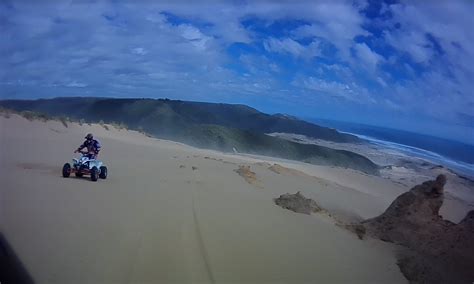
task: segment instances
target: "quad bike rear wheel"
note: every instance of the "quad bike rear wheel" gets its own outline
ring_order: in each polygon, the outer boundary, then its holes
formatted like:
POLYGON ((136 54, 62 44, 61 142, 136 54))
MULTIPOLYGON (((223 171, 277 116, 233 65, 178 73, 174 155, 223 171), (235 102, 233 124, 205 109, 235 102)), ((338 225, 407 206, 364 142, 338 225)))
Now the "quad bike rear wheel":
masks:
POLYGON ((99 173, 99 169, 98 168, 94 166, 91 170, 90 177, 91 175, 91 180, 95 182, 98 180, 99 173))
POLYGON ((70 176, 71 172, 71 165, 69 163, 65 163, 62 170, 62 174, 64 178, 68 178, 70 176))
POLYGON ((107 177, 108 172, 107 171, 107 167, 105 166, 101 166, 100 168, 100 172, 99 177, 102 179, 106 179, 107 177))

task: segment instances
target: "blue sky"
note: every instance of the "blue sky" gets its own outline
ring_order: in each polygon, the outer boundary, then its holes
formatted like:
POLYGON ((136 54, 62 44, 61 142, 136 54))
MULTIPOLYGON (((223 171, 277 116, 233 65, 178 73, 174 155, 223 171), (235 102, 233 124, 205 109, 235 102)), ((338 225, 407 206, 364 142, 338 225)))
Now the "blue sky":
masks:
POLYGON ((323 118, 366 123, 410 130, 468 142, 474 144, 474 3, 470 1, 291 1, 203 1, 193 4, 182 1, 165 2, 147 1, 2 1, 0 5, 0 98, 36 98, 66 96, 163 97, 176 99, 247 104, 266 112, 282 112, 305 118, 323 118))

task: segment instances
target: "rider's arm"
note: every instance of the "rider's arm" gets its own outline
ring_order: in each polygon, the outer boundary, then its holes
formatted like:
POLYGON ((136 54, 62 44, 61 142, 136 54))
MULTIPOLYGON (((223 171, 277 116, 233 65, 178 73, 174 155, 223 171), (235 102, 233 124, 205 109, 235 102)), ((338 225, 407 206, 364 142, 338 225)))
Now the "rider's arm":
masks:
POLYGON ((76 151, 80 151, 84 148, 86 147, 85 143, 82 144, 78 147, 76 151))

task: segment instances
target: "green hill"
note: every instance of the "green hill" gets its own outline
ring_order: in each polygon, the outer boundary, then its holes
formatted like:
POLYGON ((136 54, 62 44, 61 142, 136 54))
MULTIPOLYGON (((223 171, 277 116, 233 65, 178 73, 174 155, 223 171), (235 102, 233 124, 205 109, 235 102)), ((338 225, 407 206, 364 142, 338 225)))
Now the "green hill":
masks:
POLYGON ((349 151, 336 150, 321 146, 301 144, 266 135, 271 132, 286 132, 306 135, 310 137, 337 142, 359 142, 357 137, 337 132, 336 130, 319 126, 283 114, 269 115, 244 105, 219 104, 179 101, 164 99, 67 98, 56 98, 54 99, 26 100, 8 100, 0 101, 0 106, 18 111, 32 111, 44 113, 53 116, 66 116, 77 120, 82 119, 88 122, 100 122, 124 124, 131 129, 142 130, 156 137, 178 141, 202 148, 230 151, 234 148, 243 153, 259 154, 297 160, 315 164, 331 165, 356 169, 372 174, 378 172, 378 166, 365 157, 349 151))

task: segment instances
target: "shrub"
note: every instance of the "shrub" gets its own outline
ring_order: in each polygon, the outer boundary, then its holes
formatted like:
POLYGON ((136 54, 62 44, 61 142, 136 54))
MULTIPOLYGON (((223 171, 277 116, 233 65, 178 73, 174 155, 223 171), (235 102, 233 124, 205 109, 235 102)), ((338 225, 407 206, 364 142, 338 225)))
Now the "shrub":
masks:
POLYGON ((149 133, 148 132, 144 130, 144 128, 140 126, 140 127, 137 128, 137 131, 141 134, 147 137, 151 138, 155 137, 149 133))
POLYGON ((103 120, 100 120, 99 123, 104 129, 109 130, 108 126, 105 124, 103 120))
POLYGON ((68 119, 66 117, 62 116, 58 118, 61 123, 62 123, 64 127, 68 128, 68 124, 67 123, 68 119))
POLYGON ((10 115, 11 111, 5 108, 1 107, 0 108, 0 113, 3 117, 8 119, 9 117, 10 119, 10 115))
POLYGON ((32 121, 34 119, 34 115, 33 112, 29 111, 22 111, 20 114, 21 116, 30 121, 32 121))
POLYGON ((128 129, 127 125, 126 125, 123 123, 116 123, 115 122, 111 123, 112 126, 118 130, 127 129, 128 129))

